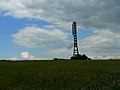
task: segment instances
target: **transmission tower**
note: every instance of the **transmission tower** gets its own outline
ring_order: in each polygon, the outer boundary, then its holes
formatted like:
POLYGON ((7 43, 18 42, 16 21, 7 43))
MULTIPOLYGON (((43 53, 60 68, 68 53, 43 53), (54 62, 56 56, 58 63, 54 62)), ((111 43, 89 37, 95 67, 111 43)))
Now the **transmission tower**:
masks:
POLYGON ((86 54, 83 55, 79 54, 78 46, 77 41, 77 28, 75 20, 72 25, 72 33, 74 41, 73 55, 71 58, 71 60, 92 60, 85 55, 86 54))
POLYGON ((74 46, 73 53, 73 57, 76 57, 76 55, 79 55, 78 47, 77 40, 77 29, 76 22, 73 22, 72 27, 72 33, 74 40, 74 46))

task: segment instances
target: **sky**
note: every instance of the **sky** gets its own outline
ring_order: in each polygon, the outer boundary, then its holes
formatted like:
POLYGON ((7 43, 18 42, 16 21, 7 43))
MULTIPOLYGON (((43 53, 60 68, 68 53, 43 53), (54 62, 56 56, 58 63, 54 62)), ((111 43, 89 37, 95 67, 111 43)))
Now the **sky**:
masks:
POLYGON ((70 58, 73 54, 73 38, 71 32, 71 26, 73 21, 76 21, 77 23, 78 41, 79 51, 81 54, 85 54, 89 57, 93 59, 112 59, 116 58, 116 59, 120 58, 120 4, 120 0, 0 0, 0 59, 23 60, 33 60, 37 59, 38 60, 58 58, 70 58))

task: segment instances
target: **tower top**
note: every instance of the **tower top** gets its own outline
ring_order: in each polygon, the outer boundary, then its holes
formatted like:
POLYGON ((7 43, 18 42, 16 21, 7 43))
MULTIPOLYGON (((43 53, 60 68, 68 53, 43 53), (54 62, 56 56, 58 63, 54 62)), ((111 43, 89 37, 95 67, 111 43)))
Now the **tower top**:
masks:
POLYGON ((73 24, 76 24, 76 21, 73 21, 73 24))

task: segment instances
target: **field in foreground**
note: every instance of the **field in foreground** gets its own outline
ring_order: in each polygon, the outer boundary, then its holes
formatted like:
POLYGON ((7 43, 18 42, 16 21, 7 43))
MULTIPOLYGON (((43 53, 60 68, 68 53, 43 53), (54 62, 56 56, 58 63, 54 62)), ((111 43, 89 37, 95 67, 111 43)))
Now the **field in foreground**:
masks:
POLYGON ((80 61, 76 60, 72 61, 62 61, 58 60, 60 61, 55 60, 57 61, 33 61, 13 62, 0 62, 0 90, 120 90, 120 61, 80 61))

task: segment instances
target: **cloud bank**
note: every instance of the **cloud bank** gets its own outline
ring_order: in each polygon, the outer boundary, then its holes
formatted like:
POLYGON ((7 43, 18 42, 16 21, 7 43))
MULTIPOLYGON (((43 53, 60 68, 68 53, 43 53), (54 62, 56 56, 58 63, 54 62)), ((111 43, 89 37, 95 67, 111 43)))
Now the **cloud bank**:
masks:
POLYGON ((120 24, 119 26, 120 20, 118 17, 120 16, 120 1, 118 0, 73 0, 50 0, 30 0, 24 1, 26 0, 1 0, 0 7, 0 8, 4 13, 4 15, 8 15, 13 16, 17 18, 34 18, 42 20, 49 22, 55 23, 62 26, 66 26, 63 24, 71 22, 74 20, 76 20, 79 24, 80 26, 84 28, 95 29, 108 29, 112 30, 116 29, 116 31, 119 30, 120 24))
POLYGON ((64 47, 68 42, 68 38, 67 34, 61 31, 56 29, 52 30, 49 30, 36 27, 32 26, 33 27, 26 27, 18 32, 12 36, 13 38, 13 42, 17 43, 16 44, 30 48, 34 48, 45 47, 49 47, 53 48, 58 47, 64 47))

